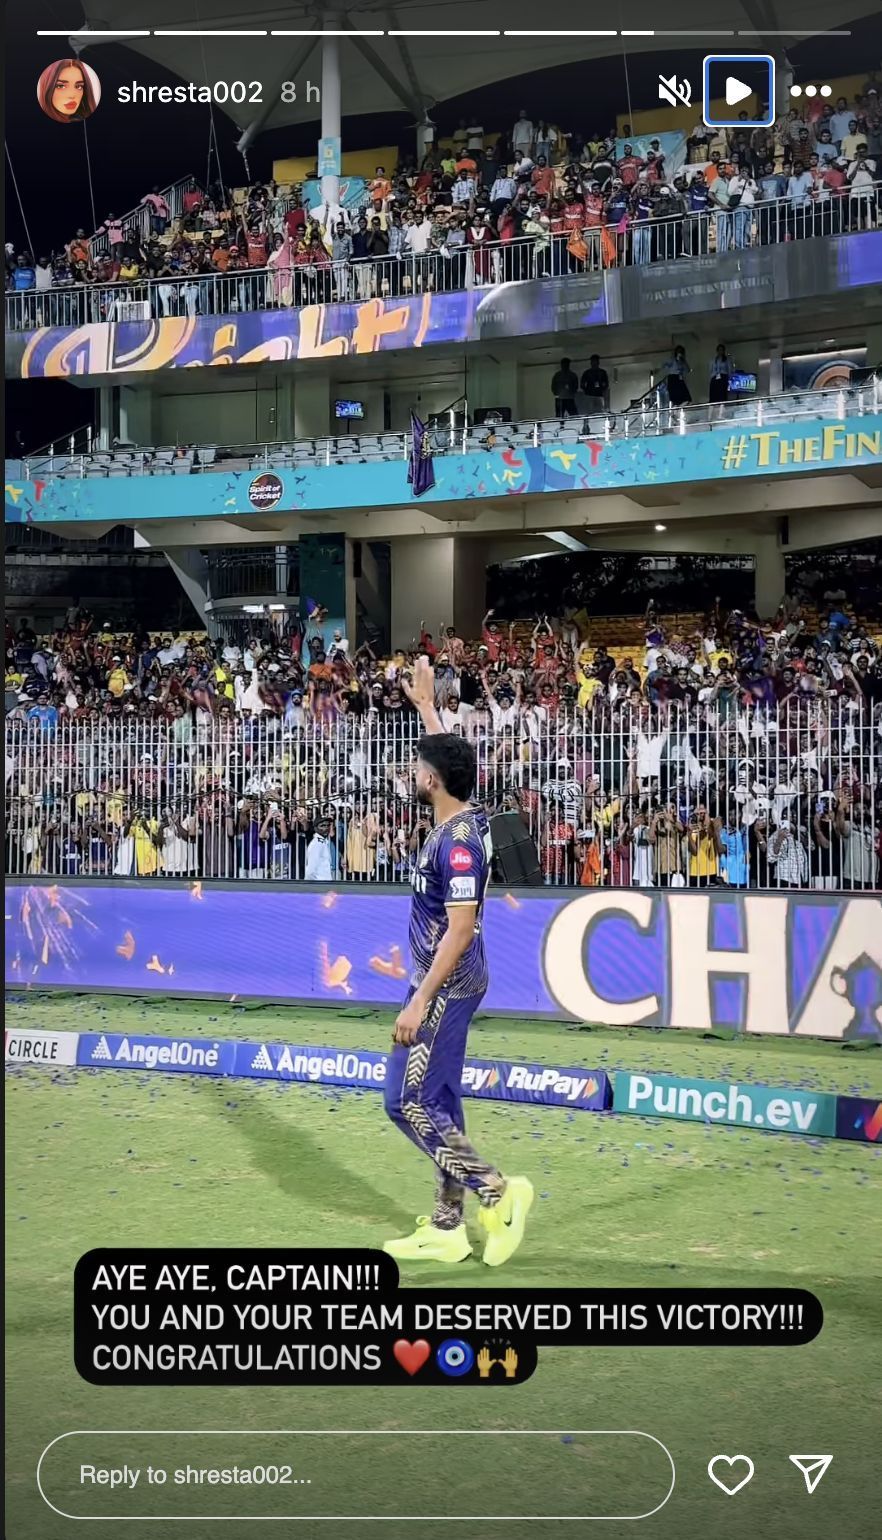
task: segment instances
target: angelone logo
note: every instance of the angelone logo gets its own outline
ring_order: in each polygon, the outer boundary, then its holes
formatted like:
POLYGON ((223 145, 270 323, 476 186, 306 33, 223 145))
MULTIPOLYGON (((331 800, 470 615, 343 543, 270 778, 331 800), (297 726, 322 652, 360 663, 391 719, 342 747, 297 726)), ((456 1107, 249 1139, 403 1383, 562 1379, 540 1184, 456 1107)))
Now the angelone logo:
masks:
POLYGON ((352 1084, 365 1083, 383 1085, 386 1071, 386 1056, 382 1054, 340 1050, 325 1050, 293 1045, 268 1045, 261 1042, 255 1051, 253 1045, 240 1045, 240 1051, 247 1060, 247 1066, 251 1073, 302 1081, 352 1084))
POLYGON ((284 489, 281 479, 273 473, 265 472, 254 478, 250 484, 248 491, 249 500, 255 509, 265 510, 276 506, 282 497, 284 489))
POLYGON ((457 872, 465 872, 470 870, 473 864, 472 855, 468 850, 461 846, 454 846, 451 851, 450 856, 450 864, 457 872))

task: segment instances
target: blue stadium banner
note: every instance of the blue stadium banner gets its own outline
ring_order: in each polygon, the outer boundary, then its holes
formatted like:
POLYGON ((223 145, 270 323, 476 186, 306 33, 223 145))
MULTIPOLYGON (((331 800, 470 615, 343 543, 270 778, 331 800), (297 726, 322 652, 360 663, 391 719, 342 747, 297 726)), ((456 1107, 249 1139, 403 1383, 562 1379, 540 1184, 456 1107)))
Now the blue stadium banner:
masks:
MULTIPOLYGON (((882 468, 882 411, 852 417, 760 426, 748 423, 691 433, 603 440, 589 437, 570 445, 546 444, 432 456, 430 442, 417 418, 411 423, 416 450, 408 459, 329 465, 308 465, 275 471, 213 471, 177 478, 171 499, 162 477, 136 475, 125 479, 125 513, 129 519, 238 518, 259 522, 269 508, 283 514, 399 507, 417 497, 426 505, 467 502, 473 514, 475 501, 494 503, 525 495, 576 495, 586 491, 623 491, 633 486, 659 488, 728 479, 882 468)), ((118 482, 114 479, 58 477, 5 483, 6 523, 105 522, 119 516, 118 482)), ((324 607, 339 615, 341 609, 329 601, 324 607)), ((320 543, 336 537, 315 536, 320 543)))
POLYGON ((148 1070, 177 1073, 225 1076, 235 1073, 235 1042, 206 1039, 178 1039, 106 1032, 80 1034, 77 1052, 78 1067, 148 1070))
POLYGON ((882 1100, 845 1096, 838 1096, 837 1100, 836 1115, 836 1134, 837 1138, 873 1143, 882 1143, 882 1100))
POLYGON ((341 176, 341 138, 337 136, 327 136, 319 139, 317 163, 320 177, 327 176, 341 176))

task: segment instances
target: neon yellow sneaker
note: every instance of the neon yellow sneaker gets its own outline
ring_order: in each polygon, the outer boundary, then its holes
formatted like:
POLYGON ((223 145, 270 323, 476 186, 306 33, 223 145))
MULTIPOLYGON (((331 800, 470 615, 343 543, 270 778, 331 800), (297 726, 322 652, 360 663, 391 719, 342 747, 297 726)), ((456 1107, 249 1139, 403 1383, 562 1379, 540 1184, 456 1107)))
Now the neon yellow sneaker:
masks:
POLYGON ((417 1220, 417 1228, 411 1235, 386 1241, 381 1249, 398 1260, 458 1263, 472 1257, 472 1251, 465 1224, 461 1223, 454 1229, 441 1229, 432 1224, 429 1216, 420 1216, 417 1220))
POLYGON ((483 1261, 489 1266, 499 1266, 511 1257, 523 1239, 527 1215, 534 1200, 534 1188, 526 1177, 511 1177, 507 1182, 502 1196, 498 1203, 492 1206, 481 1206, 478 1217, 488 1234, 483 1254, 483 1261))

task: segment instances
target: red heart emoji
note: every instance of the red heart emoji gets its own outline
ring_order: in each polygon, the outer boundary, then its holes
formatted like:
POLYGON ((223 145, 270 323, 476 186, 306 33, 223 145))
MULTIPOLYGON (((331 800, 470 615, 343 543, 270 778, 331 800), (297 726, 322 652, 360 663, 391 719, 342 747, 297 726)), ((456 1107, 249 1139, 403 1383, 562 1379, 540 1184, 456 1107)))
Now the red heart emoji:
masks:
POLYGON ((411 1343, 405 1339, 399 1339, 394 1343, 393 1352, 396 1360, 409 1376, 414 1376, 419 1371, 429 1358, 431 1350, 429 1343, 422 1338, 411 1343))

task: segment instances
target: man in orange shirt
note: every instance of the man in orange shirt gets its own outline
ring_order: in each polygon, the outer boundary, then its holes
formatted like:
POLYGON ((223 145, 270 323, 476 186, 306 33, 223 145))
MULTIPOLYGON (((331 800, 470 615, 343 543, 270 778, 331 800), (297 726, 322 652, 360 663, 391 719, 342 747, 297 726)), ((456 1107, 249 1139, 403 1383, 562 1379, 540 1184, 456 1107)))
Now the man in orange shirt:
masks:
POLYGON ((555 170, 547 164, 547 160, 544 155, 540 155, 531 174, 532 185, 538 194, 547 198, 552 197, 555 187, 555 170))

